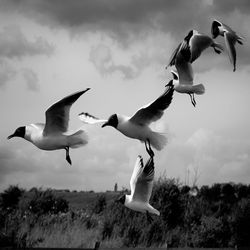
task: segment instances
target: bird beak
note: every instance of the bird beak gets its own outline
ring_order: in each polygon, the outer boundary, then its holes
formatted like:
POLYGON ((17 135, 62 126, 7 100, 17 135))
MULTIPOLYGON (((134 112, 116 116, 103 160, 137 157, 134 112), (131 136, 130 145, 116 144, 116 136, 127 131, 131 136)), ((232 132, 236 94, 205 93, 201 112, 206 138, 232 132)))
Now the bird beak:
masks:
POLYGON ((171 79, 168 84, 165 85, 165 87, 171 87, 173 84, 171 79))
POLYGON ((8 140, 16 136, 14 135, 16 134, 11 134, 13 135, 9 135, 7 138, 8 140))
POLYGON ((102 128, 109 125, 108 121, 106 122, 102 125, 102 128))

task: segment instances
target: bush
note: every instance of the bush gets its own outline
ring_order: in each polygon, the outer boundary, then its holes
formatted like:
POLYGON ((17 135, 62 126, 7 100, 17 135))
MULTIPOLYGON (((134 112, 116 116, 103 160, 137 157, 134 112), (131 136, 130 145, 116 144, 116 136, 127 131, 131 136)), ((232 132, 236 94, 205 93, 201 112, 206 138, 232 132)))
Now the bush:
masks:
POLYGON ((236 209, 235 214, 234 222, 235 240, 237 245, 240 246, 250 246, 249 227, 250 229, 250 199, 242 199, 236 209))
POLYGON ((55 214, 62 212, 64 213, 68 211, 69 207, 68 205, 68 201, 60 197, 56 197, 50 189, 44 191, 36 189, 33 189, 29 197, 26 198, 25 204, 22 204, 24 210, 28 210, 30 212, 39 216, 41 215, 50 213, 55 214))
POLYGON ((18 207, 17 206, 20 198, 24 192, 24 190, 19 188, 18 186, 10 186, 9 188, 4 191, 1 195, 1 201, 0 206, 1 204, 2 209, 7 210, 13 210, 18 207))
POLYGON ((211 247, 209 248, 216 247, 225 247, 226 242, 223 242, 223 239, 228 236, 227 233, 228 233, 223 224, 223 222, 221 218, 216 218, 212 216, 209 217, 205 216, 201 218, 201 224, 197 226, 196 227, 193 234, 193 245, 196 247, 211 247))
POLYGON ((94 205, 93 212, 97 214, 100 214, 105 209, 106 205, 106 199, 105 195, 101 194, 103 195, 100 195, 97 199, 96 203, 94 205))

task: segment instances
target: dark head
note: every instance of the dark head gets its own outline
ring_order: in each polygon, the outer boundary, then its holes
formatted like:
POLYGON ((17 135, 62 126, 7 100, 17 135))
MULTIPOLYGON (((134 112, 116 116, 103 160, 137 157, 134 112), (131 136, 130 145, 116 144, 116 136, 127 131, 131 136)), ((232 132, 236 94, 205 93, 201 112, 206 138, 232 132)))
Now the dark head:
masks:
POLYGON ((107 126, 111 126, 115 128, 117 128, 118 123, 118 119, 117 114, 114 114, 110 116, 107 122, 106 122, 101 126, 103 127, 107 126))
POLYGON ((212 24, 211 29, 212 38, 215 39, 219 34, 219 26, 221 26, 221 25, 218 21, 214 20, 212 24))
POLYGON ((120 203, 124 205, 125 203, 125 201, 126 197, 124 193, 122 196, 121 196, 116 200, 115 201, 116 203, 120 203))
POLYGON ((24 138, 26 130, 25 126, 23 126, 18 128, 17 128, 13 134, 8 136, 7 139, 10 139, 14 137, 19 137, 24 138))

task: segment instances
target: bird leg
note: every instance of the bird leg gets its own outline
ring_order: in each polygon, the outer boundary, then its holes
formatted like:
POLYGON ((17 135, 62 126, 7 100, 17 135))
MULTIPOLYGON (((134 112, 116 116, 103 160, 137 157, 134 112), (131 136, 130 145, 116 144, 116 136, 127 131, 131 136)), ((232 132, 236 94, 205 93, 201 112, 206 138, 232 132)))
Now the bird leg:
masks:
POLYGON ((147 153, 149 154, 152 159, 154 157, 154 153, 152 149, 150 144, 150 140, 148 138, 145 142, 145 145, 147 153))
POLYGON ((150 223, 152 223, 153 219, 149 213, 150 212, 146 211, 147 222, 150 223))
POLYGON ((72 162, 69 154, 69 147, 67 146, 65 147, 66 153, 66 159, 71 166, 72 162))
POLYGON ((195 108, 196 104, 196 101, 195 100, 194 93, 190 94, 189 95, 191 99, 191 102, 195 108))

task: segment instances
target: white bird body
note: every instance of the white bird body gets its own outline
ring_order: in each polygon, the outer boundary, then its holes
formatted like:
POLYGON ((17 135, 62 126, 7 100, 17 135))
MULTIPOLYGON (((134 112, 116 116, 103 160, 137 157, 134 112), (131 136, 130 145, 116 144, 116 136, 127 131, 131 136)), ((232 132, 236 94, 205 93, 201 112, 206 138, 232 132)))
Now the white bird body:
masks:
POLYGON ((235 46, 236 42, 237 42, 242 45, 243 45, 243 38, 237 35, 235 31, 233 30, 227 25, 223 23, 216 20, 212 21, 211 32, 213 36, 213 38, 215 38, 220 35, 221 36, 223 36, 230 61, 233 65, 233 71, 237 70, 236 69, 236 51, 235 46))
POLYGON ((156 132, 152 131, 149 126, 145 125, 139 125, 130 121, 130 118, 132 117, 128 117, 121 115, 117 114, 118 119, 118 123, 117 130, 118 130, 123 134, 128 137, 140 140, 141 142, 145 142, 148 138, 149 139, 153 147, 154 147, 160 150, 163 145, 156 145, 158 144, 153 141, 155 141, 154 137, 156 132))
POLYGON ((134 200, 133 199, 131 195, 126 195, 125 198, 125 203, 124 205, 130 209, 140 212, 145 213, 148 211, 149 213, 154 214, 159 216, 160 214, 160 212, 156 209, 151 206, 147 201, 147 203, 145 202, 134 200))
POLYGON ((86 90, 77 92, 62 99, 57 102, 48 108, 46 112, 46 123, 35 123, 21 127, 20 127, 11 135, 7 138, 9 139, 13 137, 21 137, 32 143, 40 149, 45 150, 51 150, 66 149, 66 159, 71 165, 71 160, 69 154, 69 148, 76 148, 84 145, 88 143, 88 138, 85 132, 80 127, 76 132, 72 133, 68 133, 69 112, 72 104, 84 93, 90 89, 88 87, 86 90))
POLYGON ((137 139, 143 142, 149 141, 150 143, 155 149, 160 150, 165 146, 167 142, 167 138, 161 133, 155 132, 150 129, 149 124, 161 118, 163 114, 165 109, 169 106, 172 100, 173 92, 173 87, 171 87, 165 90, 163 94, 154 101, 149 104, 144 106, 135 112, 133 116, 129 117, 124 115, 118 114, 114 114, 109 118, 107 122, 102 125, 102 127, 109 126, 113 127, 126 136, 132 138, 137 139))
POLYGON ((44 135, 43 132, 44 124, 38 123, 40 124, 34 124, 26 125, 26 132, 24 138, 32 143, 37 147, 40 149, 45 150, 49 150, 47 151, 54 150, 63 149, 68 146, 68 147, 73 148, 79 147, 87 143, 87 136, 84 131, 80 129, 76 133, 70 134, 69 135, 65 133, 56 133, 49 135, 44 135))

